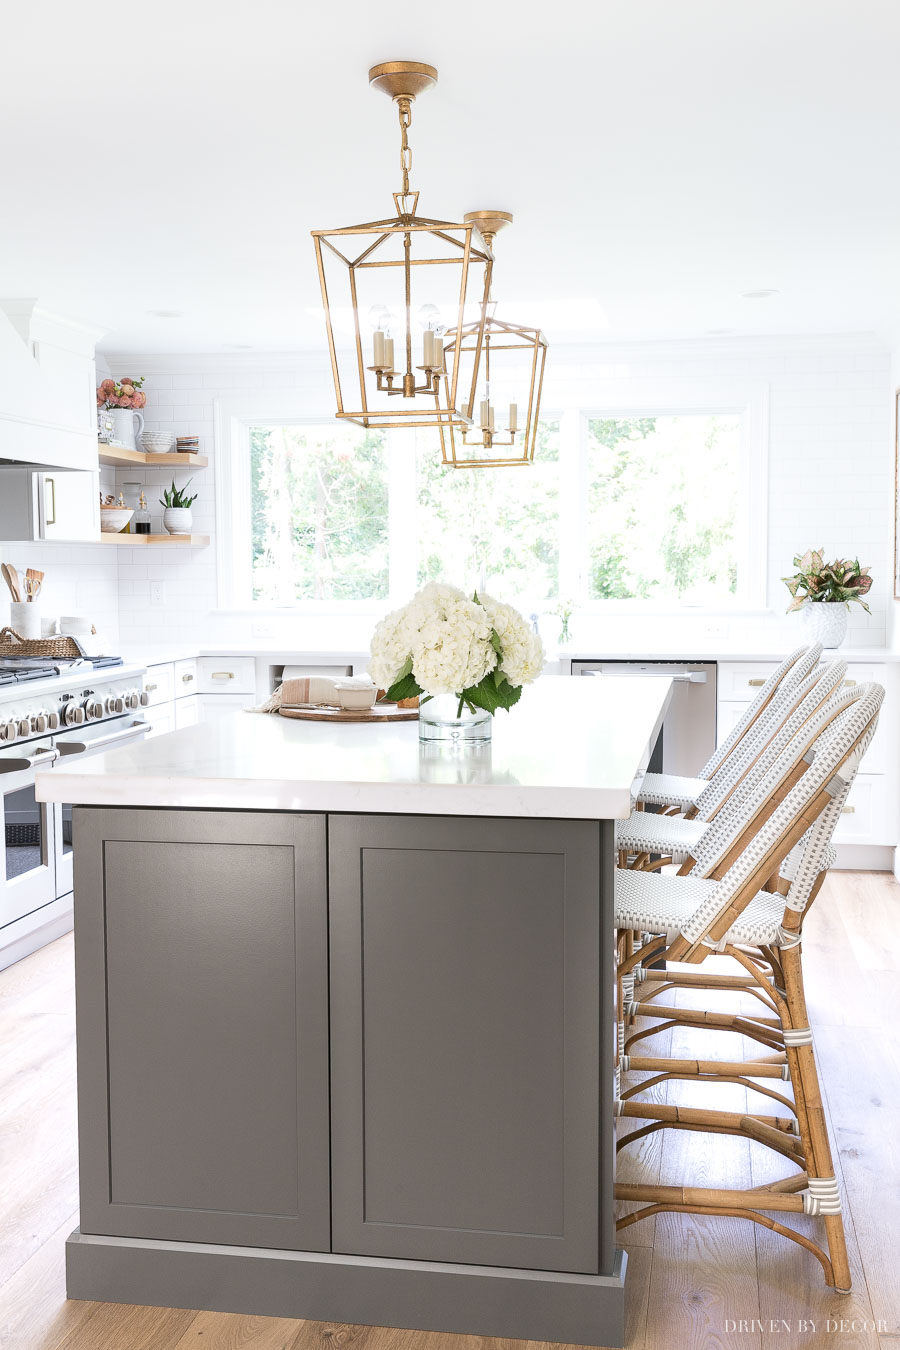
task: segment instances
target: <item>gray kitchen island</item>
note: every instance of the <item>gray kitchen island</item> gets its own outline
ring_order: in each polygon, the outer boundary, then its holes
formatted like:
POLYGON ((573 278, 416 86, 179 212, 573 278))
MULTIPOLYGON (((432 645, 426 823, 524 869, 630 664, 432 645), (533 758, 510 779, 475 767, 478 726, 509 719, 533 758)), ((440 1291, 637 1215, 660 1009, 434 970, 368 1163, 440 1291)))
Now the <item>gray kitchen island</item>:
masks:
POLYGON ((498 713, 492 744, 463 751, 418 741, 416 724, 331 725, 240 713, 38 775, 38 796, 75 804, 75 898, 81 1214, 67 1247, 68 1297, 587 1344, 622 1344, 625 1258, 616 1248, 613 1218, 614 1130, 613 884, 615 819, 629 814, 631 789, 645 768, 671 696, 669 680, 618 679, 612 701, 603 682, 547 677, 526 692, 513 714, 498 713))

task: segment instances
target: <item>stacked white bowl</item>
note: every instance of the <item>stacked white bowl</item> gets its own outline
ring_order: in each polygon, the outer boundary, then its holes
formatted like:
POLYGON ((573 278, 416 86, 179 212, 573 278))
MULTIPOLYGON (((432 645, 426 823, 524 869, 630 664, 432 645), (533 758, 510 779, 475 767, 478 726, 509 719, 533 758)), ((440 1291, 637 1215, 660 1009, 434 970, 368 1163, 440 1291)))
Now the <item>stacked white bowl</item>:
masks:
POLYGON ((160 431, 144 431, 141 435, 141 443, 145 452, 153 454, 162 454, 172 452, 174 444, 174 436, 172 432, 160 431))

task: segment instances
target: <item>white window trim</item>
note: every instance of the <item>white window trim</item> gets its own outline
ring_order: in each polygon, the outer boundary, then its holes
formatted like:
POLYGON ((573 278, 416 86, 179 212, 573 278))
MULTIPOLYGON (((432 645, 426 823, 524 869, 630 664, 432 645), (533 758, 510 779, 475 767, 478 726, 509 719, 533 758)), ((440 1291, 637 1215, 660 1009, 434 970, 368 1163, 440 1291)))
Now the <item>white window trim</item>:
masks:
MULTIPOLYGON (((769 385, 751 388, 704 388, 702 395, 679 397, 604 400, 591 405, 543 411, 546 420, 560 420, 559 598, 574 597, 577 613, 593 615, 676 615, 768 613, 769 385), (742 417, 742 496, 747 508, 739 517, 736 543, 743 588, 729 601, 704 606, 629 600, 592 601, 587 598, 587 542, 586 493, 588 421, 595 418, 718 414, 742 417)), ((390 549, 390 599, 365 602, 305 602, 283 609, 253 602, 250 597, 250 560, 239 561, 237 541, 250 539, 250 493, 243 477, 249 462, 249 428, 258 424, 326 425, 334 419, 332 407, 314 413, 300 391, 255 391, 214 402, 217 582, 219 610, 236 614, 334 614, 377 615, 405 601, 416 588, 416 567, 413 549, 390 549)), ((388 433, 389 491, 389 539, 408 529, 415 509, 414 441, 402 430, 388 433)))

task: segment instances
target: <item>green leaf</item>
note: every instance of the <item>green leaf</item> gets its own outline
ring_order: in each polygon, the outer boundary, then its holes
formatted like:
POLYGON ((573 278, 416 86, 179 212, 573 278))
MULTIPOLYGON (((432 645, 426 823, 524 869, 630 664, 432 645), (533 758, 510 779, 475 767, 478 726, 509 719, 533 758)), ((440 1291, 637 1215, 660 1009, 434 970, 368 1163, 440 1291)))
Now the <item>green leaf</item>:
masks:
POLYGON ((408 675, 412 672, 413 664, 413 657, 410 655, 398 673, 397 680, 401 679, 408 675))
POLYGON ((491 645, 494 651, 500 656, 502 656, 502 646, 500 638, 496 631, 492 627, 491 634, 491 645))
POLYGON ((510 709, 521 697, 521 686, 514 687, 507 682, 502 683, 498 688, 491 675, 487 675, 481 682, 462 691, 462 696, 467 702, 494 714, 498 708, 510 709))
POLYGON ((397 701, 417 696, 424 692, 411 673, 406 673, 397 679, 386 692, 385 698, 390 701, 397 701))
POLYGON ((496 666, 491 674, 495 685, 499 689, 501 685, 508 682, 508 677, 505 672, 496 666))

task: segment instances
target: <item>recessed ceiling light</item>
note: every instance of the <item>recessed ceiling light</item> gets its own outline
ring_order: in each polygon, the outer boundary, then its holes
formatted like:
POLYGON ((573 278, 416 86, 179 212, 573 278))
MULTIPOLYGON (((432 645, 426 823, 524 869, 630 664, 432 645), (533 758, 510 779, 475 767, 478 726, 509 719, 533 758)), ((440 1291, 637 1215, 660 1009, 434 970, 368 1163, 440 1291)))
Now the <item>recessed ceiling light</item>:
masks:
POLYGON ((165 319, 175 319, 183 317, 183 311, 171 309, 153 309, 146 312, 150 316, 165 319))
POLYGON ((777 289, 762 288, 762 289, 753 290, 742 293, 741 298, 752 300, 759 300, 768 298, 779 294, 777 289))

